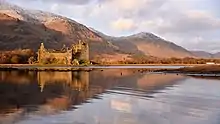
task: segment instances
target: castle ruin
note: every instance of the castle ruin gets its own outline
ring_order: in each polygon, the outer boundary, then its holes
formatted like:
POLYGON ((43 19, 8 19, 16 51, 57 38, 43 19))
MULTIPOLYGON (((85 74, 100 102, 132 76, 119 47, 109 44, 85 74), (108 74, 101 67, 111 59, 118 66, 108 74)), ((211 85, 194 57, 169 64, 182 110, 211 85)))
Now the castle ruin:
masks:
POLYGON ((79 41, 77 44, 73 44, 70 49, 67 47, 63 47, 61 50, 57 51, 53 50, 49 50, 45 48, 43 43, 41 43, 41 45, 39 49, 38 50, 38 63, 43 64, 47 64, 52 63, 59 64, 74 65, 78 65, 80 61, 85 61, 89 62, 89 48, 88 43, 83 42, 79 41))

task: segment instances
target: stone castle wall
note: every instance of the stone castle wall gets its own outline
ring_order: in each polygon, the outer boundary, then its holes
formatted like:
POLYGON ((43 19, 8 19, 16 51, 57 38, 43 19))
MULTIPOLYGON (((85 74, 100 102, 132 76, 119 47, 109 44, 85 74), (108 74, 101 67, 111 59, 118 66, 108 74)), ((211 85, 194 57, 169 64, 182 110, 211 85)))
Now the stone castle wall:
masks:
POLYGON ((62 63, 63 62, 65 64, 67 64, 71 62, 71 58, 68 53, 55 53, 43 52, 45 53, 41 53, 41 55, 39 56, 41 56, 39 60, 40 63, 44 63, 42 62, 45 61, 47 59, 51 58, 55 58, 58 63, 62 63))
POLYGON ((44 61, 52 58, 55 59, 56 62, 60 64, 72 64, 73 59, 82 60, 90 61, 89 60, 89 49, 88 44, 83 43, 79 42, 78 44, 72 46, 72 49, 68 50, 68 49, 64 52, 50 52, 46 49, 45 49, 43 44, 42 43, 38 51, 38 62, 40 63, 44 63, 44 61))

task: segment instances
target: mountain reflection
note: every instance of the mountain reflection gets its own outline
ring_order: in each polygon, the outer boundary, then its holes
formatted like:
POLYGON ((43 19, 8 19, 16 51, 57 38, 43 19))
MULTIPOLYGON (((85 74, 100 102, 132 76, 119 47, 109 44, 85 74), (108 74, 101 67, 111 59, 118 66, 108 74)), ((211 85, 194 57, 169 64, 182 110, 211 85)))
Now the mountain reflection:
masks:
MULTIPOLYGON (((0 71, 0 123, 5 121, 7 121, 1 118, 8 117, 5 119, 10 119, 16 121, 15 117, 19 120, 25 115, 32 113, 32 114, 45 115, 57 114, 63 111, 72 111, 76 109, 86 103, 93 104, 91 99, 104 99, 99 95, 104 93, 117 95, 122 94, 130 96, 143 97, 149 97, 145 94, 155 93, 151 91, 159 90, 168 86, 172 86, 179 80, 186 79, 182 76, 173 75, 151 74, 146 74, 136 73, 131 69, 107 69, 103 71, 98 70, 89 72, 84 71, 54 72, 56 71, 51 72, 41 71, 37 72, 31 71, 0 71)), ((112 108, 122 111, 130 111, 131 107, 129 101, 117 99, 113 99, 110 103, 112 108)))
POLYGON ((0 72, 0 113, 4 114, 13 112, 19 109, 24 108, 28 108, 32 106, 49 105, 51 109, 58 110, 65 110, 70 109, 72 105, 79 104, 86 100, 87 98, 91 97, 95 94, 102 92, 102 89, 95 89, 89 90, 89 72, 31 72, 13 71, 10 72, 0 72))

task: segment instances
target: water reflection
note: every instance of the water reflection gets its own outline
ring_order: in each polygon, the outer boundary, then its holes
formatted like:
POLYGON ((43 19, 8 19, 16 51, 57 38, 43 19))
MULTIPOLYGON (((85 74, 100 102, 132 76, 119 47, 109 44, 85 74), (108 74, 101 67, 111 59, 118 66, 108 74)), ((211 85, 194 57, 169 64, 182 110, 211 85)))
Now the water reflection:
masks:
POLYGON ((147 123, 151 124, 160 123, 166 124, 175 123, 195 123, 201 124, 205 123, 214 124, 219 122, 218 117, 220 114, 220 105, 218 104, 220 100, 220 90, 219 92, 220 83, 218 79, 213 80, 188 77, 186 76, 171 74, 149 74, 137 73, 132 69, 106 69, 101 71, 99 70, 88 72, 83 71, 75 72, 42 72, 10 71, 0 72, 0 124, 4 123, 7 124, 13 123, 22 124, 55 124, 70 124, 124 124, 143 124, 147 123), (206 92, 208 88, 210 91, 206 92))
POLYGON ((72 89, 81 91, 82 89, 84 91, 88 90, 89 80, 89 74, 90 73, 81 71, 79 72, 37 72, 37 79, 41 89, 41 92, 43 92, 45 86, 56 83, 64 83, 72 89))
POLYGON ((10 113, 18 110, 16 109, 26 108, 30 111, 36 111, 36 108, 31 107, 38 107, 41 105, 50 105, 50 108, 56 110, 66 110, 70 108, 72 104, 78 104, 85 100, 85 99, 93 94, 101 92, 99 89, 92 92, 88 92, 89 80, 89 76, 88 72, 58 72, 25 72, 14 71, 10 72, 0 72, 1 77, 0 84, 0 97, 1 95, 0 103, 0 112, 4 114, 10 113))

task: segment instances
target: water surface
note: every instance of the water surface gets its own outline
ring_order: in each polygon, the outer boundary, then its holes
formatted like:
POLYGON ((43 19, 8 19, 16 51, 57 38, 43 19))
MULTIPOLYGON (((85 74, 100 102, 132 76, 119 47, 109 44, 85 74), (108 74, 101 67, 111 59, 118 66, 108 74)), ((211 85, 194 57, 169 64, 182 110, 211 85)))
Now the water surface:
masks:
POLYGON ((219 124, 220 122, 220 80, 217 78, 204 78, 187 76, 172 74, 153 74, 136 72, 132 69, 106 69, 102 70, 97 70, 89 72, 42 72, 10 71, 0 72, 0 124, 147 124, 219 124))

